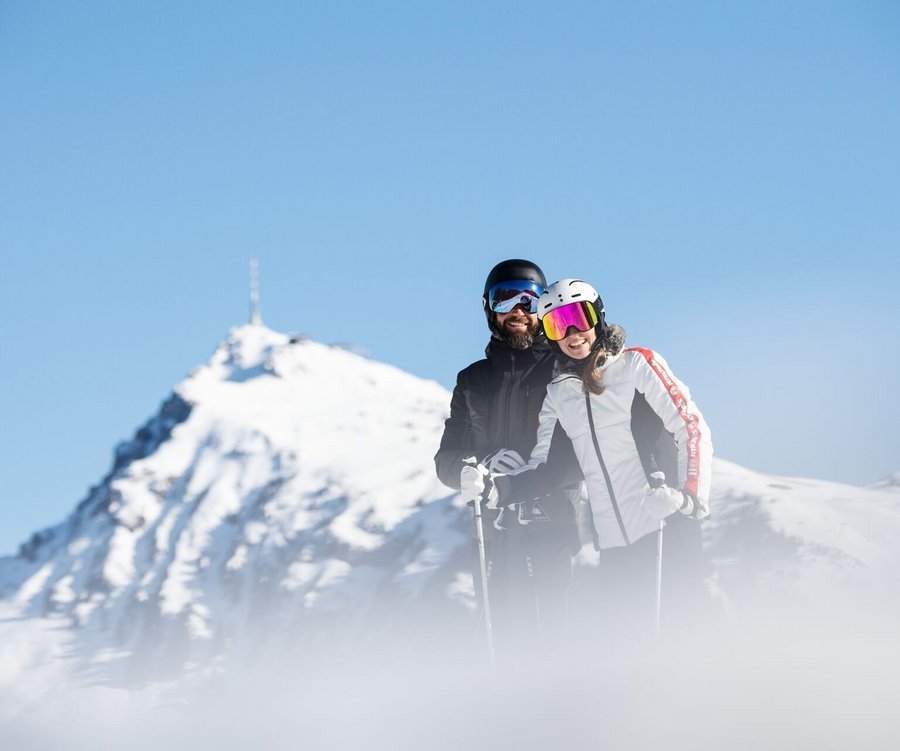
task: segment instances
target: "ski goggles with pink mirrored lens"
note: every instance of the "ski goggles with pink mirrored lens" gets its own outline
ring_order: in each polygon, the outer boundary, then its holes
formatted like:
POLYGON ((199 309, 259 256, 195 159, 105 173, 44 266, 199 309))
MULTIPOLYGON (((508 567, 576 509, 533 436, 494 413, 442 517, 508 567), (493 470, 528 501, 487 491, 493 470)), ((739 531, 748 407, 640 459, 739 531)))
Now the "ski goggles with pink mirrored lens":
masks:
POLYGON ((598 322, 597 314, 592 303, 584 301, 579 301, 556 308, 544 314, 541 320, 544 332, 549 340, 556 341, 564 339, 570 327, 574 327, 580 332, 585 332, 595 327, 598 322))
POLYGON ((513 280, 498 283, 491 288, 488 294, 488 305, 490 310, 497 313, 510 313, 516 306, 523 305, 528 313, 533 314, 537 312, 539 298, 543 291, 543 287, 535 282, 524 280, 513 280))

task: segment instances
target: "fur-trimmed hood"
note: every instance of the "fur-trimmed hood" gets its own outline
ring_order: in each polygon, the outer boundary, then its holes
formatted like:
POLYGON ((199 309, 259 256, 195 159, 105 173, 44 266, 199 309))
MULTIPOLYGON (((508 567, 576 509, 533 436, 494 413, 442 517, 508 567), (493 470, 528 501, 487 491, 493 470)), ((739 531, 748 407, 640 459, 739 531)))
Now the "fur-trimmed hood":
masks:
POLYGON ((614 356, 620 354, 623 350, 626 337, 626 332, 622 327, 616 324, 611 324, 606 330, 593 349, 602 349, 606 352, 608 356, 614 356))

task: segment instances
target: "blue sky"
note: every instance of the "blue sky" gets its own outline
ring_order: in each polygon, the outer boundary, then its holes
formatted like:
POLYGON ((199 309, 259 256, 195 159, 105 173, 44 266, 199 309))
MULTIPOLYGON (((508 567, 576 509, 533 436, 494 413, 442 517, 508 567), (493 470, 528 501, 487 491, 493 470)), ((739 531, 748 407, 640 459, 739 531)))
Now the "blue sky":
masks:
POLYGON ((487 336, 478 300, 486 271, 499 259, 524 255, 540 262, 551 279, 579 275, 602 291, 610 319, 625 326, 631 343, 660 350, 695 395, 712 428, 718 455, 757 470, 865 484, 900 469, 896 396, 900 215, 900 8, 893 2, 617 3, 438 3, 8 2, 0 3, 0 377, 0 553, 10 552, 34 530, 61 520, 108 469, 115 443, 130 436, 193 366, 205 360, 230 326, 247 318, 247 259, 260 259, 263 317, 272 328, 358 345, 380 359, 452 387, 457 370, 479 356, 487 336))

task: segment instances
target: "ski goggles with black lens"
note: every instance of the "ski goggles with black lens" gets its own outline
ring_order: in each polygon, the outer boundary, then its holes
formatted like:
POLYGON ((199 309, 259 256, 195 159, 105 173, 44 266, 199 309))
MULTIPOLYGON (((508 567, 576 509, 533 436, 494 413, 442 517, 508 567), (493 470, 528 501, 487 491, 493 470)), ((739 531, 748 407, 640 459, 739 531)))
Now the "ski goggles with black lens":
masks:
POLYGON ((543 287, 535 282, 524 280, 503 281, 490 288, 488 295, 488 308, 495 313, 510 313, 516 306, 523 305, 527 312, 533 314, 537 312, 539 298, 543 291, 543 287))
POLYGON ((584 301, 579 301, 556 308, 544 314, 541 320, 544 332, 549 340, 556 341, 564 339, 570 327, 574 327, 580 332, 585 332, 595 327, 598 322, 598 316, 592 303, 584 301))

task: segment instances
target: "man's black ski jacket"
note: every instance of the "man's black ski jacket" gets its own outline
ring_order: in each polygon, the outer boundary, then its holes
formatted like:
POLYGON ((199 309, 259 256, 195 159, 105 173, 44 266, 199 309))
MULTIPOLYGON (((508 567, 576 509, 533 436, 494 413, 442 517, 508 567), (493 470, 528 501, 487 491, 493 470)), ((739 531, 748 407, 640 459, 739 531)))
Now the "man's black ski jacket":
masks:
MULTIPOLYGON (((474 456, 479 462, 502 448, 514 449, 527 461, 537 439, 538 419, 548 384, 553 378, 554 354, 542 337, 531 348, 523 350, 512 349, 504 342, 493 338, 486 349, 486 357, 459 372, 451 403, 451 414, 446 423, 440 447, 435 457, 437 475, 444 484, 455 489, 460 488, 460 474, 466 458, 474 456)), ((555 455, 547 462, 557 470, 544 477, 540 487, 534 489, 539 508, 533 511, 544 521, 533 521, 528 526, 527 537, 541 538, 552 529, 554 538, 565 531, 577 549, 574 504, 579 500, 581 472, 567 436, 563 432, 553 440, 555 455)), ((492 522, 497 513, 485 510, 486 520, 492 522)), ((508 513, 507 518, 516 516, 508 513)))

